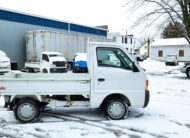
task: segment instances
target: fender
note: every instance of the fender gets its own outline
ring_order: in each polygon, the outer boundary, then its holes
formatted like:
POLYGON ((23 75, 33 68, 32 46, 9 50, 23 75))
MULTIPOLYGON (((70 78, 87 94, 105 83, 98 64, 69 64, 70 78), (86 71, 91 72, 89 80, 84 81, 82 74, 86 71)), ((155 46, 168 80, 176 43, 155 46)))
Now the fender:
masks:
POLYGON ((11 102, 16 98, 20 98, 18 99, 23 98, 29 98, 34 99, 40 102, 42 101, 42 96, 38 95, 12 95, 10 99, 10 103, 11 102))

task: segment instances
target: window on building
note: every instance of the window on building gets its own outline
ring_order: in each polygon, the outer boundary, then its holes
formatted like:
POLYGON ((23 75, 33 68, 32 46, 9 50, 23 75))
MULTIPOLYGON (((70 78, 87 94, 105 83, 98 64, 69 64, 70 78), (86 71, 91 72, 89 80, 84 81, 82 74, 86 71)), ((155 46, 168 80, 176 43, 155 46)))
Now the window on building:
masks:
POLYGON ((131 37, 131 45, 133 41, 133 40, 131 37))
POLYGON ((128 51, 128 48, 125 49, 128 51))
POLYGON ((147 49, 147 46, 145 46, 144 49, 147 49))
POLYGON ((127 43, 127 38, 125 38, 125 43, 127 43))
POLYGON ((184 57, 184 50, 179 50, 179 57, 184 57))
POLYGON ((163 51, 161 50, 158 51, 158 56, 161 57, 163 57, 163 51))

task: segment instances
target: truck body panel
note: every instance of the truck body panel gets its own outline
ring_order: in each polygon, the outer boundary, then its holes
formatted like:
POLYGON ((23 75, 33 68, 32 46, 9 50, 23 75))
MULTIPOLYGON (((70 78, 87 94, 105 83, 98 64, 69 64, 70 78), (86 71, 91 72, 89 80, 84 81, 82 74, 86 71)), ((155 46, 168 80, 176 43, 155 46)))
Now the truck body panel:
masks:
POLYGON ((72 62, 72 61, 74 57, 75 53, 86 53, 87 51, 87 45, 89 38, 90 40, 91 41, 98 41, 103 42, 112 41, 114 40, 108 40, 107 38, 103 37, 99 37, 99 38, 91 36, 92 37, 88 37, 84 35, 74 34, 69 34, 61 32, 57 32, 42 30, 38 30, 34 31, 30 31, 26 33, 26 62, 40 62, 41 53, 45 51, 59 52, 62 53, 68 62, 72 62))

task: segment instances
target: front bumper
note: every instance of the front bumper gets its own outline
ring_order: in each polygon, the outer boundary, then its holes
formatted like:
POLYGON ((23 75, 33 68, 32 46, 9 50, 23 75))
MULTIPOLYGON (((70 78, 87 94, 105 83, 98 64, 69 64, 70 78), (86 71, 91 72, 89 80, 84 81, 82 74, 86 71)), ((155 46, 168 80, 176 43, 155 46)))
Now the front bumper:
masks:
POLYGON ((182 67, 184 68, 182 68, 179 70, 183 73, 186 73, 186 68, 182 67))
POLYGON ((143 108, 147 107, 148 104, 150 99, 150 92, 147 90, 145 90, 145 100, 143 108))
POLYGON ((75 71, 78 72, 88 72, 88 68, 86 67, 74 67, 75 71))
POLYGON ((67 72, 67 68, 50 68, 50 73, 63 73, 67 72))

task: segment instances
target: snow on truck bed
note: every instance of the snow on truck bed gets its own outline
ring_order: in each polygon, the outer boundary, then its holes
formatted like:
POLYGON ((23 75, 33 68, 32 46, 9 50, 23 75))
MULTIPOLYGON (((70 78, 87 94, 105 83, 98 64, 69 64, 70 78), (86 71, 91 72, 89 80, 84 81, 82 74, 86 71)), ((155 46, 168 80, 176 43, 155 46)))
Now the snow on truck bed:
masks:
POLYGON ((92 109, 68 108, 59 108, 49 113, 45 113, 41 114, 39 119, 36 123, 30 124, 22 124, 15 120, 12 111, 6 111, 8 110, 2 107, 4 103, 2 98, 0 98, 0 137, 48 137, 59 138, 57 137, 72 138, 76 137, 79 138, 114 138, 118 137, 123 138, 190 138, 190 79, 187 78, 185 74, 182 74, 179 70, 182 65, 181 62, 179 66, 165 66, 165 63, 149 60, 140 63, 146 70, 149 79, 150 85, 149 89, 151 95, 149 104, 147 108, 143 109, 129 109, 129 116, 125 120, 115 121, 111 120, 107 120, 103 114, 99 115, 96 110, 92 109))

